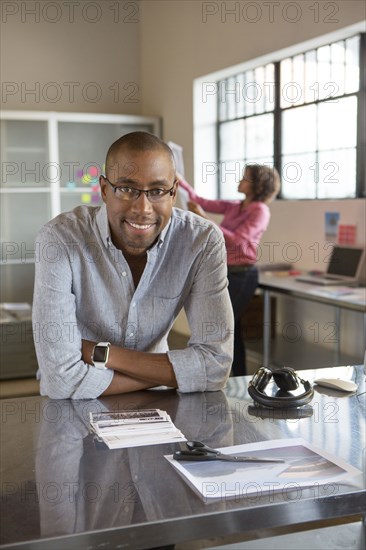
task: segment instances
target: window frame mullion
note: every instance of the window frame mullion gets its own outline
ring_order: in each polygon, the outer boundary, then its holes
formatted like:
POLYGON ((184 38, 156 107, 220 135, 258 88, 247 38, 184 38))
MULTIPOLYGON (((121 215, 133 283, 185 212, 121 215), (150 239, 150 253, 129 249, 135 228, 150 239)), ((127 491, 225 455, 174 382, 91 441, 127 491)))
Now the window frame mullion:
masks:
POLYGON ((366 33, 360 33, 360 49, 359 53, 360 83, 358 94, 357 117, 357 124, 356 163, 356 198, 366 198, 366 172, 364 152, 366 149, 366 66, 366 33))
MULTIPOLYGON (((274 166, 278 171, 281 175, 282 155, 282 113, 280 105, 281 99, 281 79, 280 74, 281 72, 280 61, 274 62, 274 65, 275 95, 275 102, 273 114, 274 118, 274 137, 273 160, 274 166)), ((282 192, 281 189, 278 198, 282 200, 282 192)))

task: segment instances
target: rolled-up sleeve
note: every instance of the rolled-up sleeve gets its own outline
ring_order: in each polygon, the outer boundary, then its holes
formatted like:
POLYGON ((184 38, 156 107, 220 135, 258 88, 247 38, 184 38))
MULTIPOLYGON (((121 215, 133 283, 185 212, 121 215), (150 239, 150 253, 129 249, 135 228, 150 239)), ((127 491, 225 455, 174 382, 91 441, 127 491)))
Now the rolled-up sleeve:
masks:
POLYGON ((111 383, 113 376, 113 370, 98 370, 82 361, 81 356, 81 335, 77 319, 75 297, 73 293, 72 268, 69 252, 66 245, 58 239, 51 228, 44 227, 37 236, 36 247, 38 251, 35 266, 35 282, 33 302, 33 334, 39 368, 41 393, 55 399, 69 398, 78 399, 98 397, 111 383))

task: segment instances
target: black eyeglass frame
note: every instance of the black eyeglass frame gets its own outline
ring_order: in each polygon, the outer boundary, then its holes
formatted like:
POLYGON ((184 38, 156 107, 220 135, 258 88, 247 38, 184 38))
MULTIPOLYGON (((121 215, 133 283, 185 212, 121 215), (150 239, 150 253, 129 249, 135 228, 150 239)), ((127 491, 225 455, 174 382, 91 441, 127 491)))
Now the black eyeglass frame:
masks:
POLYGON ((149 202, 159 202, 159 200, 168 194, 173 195, 174 190, 177 180, 174 181, 173 185, 170 189, 162 191, 164 192, 154 198, 159 199, 151 201, 151 192, 156 191, 156 189, 146 190, 142 190, 129 186, 122 186, 124 185, 119 186, 114 184, 104 175, 103 177, 110 185, 115 195, 118 189, 129 189, 138 194, 132 198, 124 199, 120 200, 130 201, 137 200, 142 195, 140 194, 144 192, 149 202))

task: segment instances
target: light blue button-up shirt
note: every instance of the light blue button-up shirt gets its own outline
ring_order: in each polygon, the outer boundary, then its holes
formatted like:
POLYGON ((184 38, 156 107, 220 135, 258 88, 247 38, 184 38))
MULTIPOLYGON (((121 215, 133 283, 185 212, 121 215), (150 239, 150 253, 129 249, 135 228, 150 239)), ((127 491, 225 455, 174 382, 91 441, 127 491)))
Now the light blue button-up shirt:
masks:
POLYGON ((111 239, 105 205, 98 207, 81 206, 70 212, 64 213, 47 223, 38 234, 36 242, 36 269, 33 308, 33 332, 39 367, 41 394, 54 398, 95 398, 102 394, 112 381, 113 369, 99 370, 83 361, 81 357, 81 340, 106 341, 125 348, 149 352, 167 352, 173 367, 180 392, 190 392, 222 389, 229 374, 232 360, 233 334, 233 314, 227 288, 226 252, 222 233, 214 224, 191 213, 174 208, 170 220, 155 245, 147 252, 147 264, 136 289, 129 266, 121 251, 115 248, 111 239), (187 348, 182 350, 168 350, 167 336, 181 308, 185 309, 191 333, 187 348))

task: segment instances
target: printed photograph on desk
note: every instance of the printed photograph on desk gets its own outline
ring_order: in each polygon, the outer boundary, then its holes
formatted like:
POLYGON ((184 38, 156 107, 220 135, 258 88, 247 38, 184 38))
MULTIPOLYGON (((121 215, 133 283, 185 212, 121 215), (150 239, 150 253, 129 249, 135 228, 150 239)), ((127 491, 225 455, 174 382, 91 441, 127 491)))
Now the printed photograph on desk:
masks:
POLYGON ((197 494, 206 502, 255 495, 281 491, 285 489, 326 485, 332 482, 340 482, 353 485, 357 478, 362 472, 341 459, 311 445, 301 438, 288 439, 267 441, 253 444, 240 445, 218 449, 224 454, 239 456, 254 457, 260 459, 282 459, 284 462, 229 462, 225 460, 199 461, 175 461, 171 455, 165 457, 197 494))
POLYGON ((148 445, 171 443, 185 441, 186 439, 180 430, 176 428, 167 412, 159 409, 143 409, 141 410, 130 410, 106 411, 95 413, 90 413, 90 425, 91 429, 97 436, 102 441, 111 449, 123 448, 148 445))

